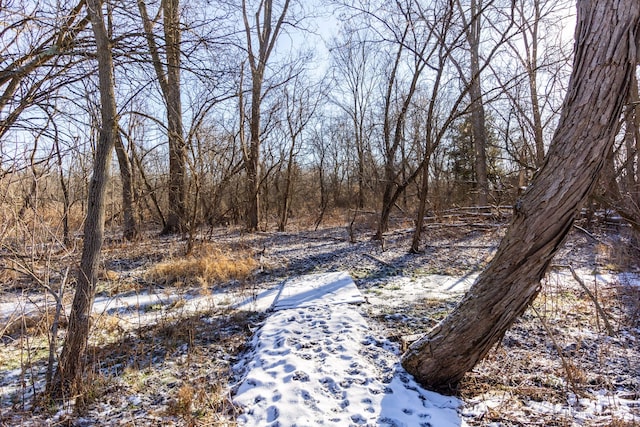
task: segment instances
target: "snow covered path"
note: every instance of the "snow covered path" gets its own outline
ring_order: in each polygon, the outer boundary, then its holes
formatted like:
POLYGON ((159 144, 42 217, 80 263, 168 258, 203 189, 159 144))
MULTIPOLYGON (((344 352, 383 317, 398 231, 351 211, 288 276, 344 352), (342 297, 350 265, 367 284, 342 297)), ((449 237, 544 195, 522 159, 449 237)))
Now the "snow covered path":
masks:
POLYGON ((394 346, 385 339, 373 335, 365 320, 349 302, 358 302, 362 298, 347 273, 329 273, 302 277, 285 283, 274 303, 275 311, 255 335, 252 342, 252 350, 236 368, 244 372, 244 377, 237 390, 234 402, 244 408, 244 412, 239 418, 240 425, 249 426, 428 426, 459 426, 463 424, 458 414, 460 400, 423 390, 401 366, 394 346))

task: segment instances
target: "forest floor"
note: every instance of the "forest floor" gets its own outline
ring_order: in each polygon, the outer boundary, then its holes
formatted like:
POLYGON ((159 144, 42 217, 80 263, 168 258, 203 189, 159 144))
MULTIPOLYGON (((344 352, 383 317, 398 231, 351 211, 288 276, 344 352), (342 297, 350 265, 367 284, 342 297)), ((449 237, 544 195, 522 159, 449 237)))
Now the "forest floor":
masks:
MULTIPOLYGON (((4 248, 0 296, 0 425, 235 425, 243 409, 232 402, 243 373, 241 361, 251 352, 251 338, 262 324, 283 280, 304 274, 343 271, 350 273, 367 302, 355 307, 372 330, 400 355, 407 336, 427 332, 453 308, 476 276, 494 255, 507 223, 494 221, 452 221, 427 225, 422 254, 408 254, 412 229, 400 223, 380 242, 371 240, 371 229, 339 226, 310 231, 304 227, 284 233, 266 232, 247 234, 235 229, 205 230, 192 245, 194 254, 186 257, 187 240, 150 234, 134 244, 112 239, 105 244, 89 354, 91 385, 80 400, 70 396, 62 406, 41 398, 45 383, 55 299, 42 290, 44 285, 59 293, 66 266, 76 265, 79 252, 50 251, 48 257, 19 257, 4 248), (177 269, 176 263, 208 255, 250 269, 236 278, 213 280, 187 268, 177 269)), ((637 249, 631 249, 624 228, 597 228, 588 232, 575 228, 556 257, 534 305, 517 321, 501 342, 464 380, 458 392, 460 426, 640 426, 640 287, 637 249), (577 271, 584 287, 572 277, 569 266, 577 271)), ((66 288, 64 314, 73 294, 66 288)), ((56 341, 58 352, 64 329, 56 341)))

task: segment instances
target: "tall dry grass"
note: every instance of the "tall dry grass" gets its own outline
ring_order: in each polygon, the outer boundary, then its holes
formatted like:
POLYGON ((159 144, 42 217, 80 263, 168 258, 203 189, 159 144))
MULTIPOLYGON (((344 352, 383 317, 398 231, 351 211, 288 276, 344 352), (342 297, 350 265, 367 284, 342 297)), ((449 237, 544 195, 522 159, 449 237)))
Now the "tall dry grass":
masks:
POLYGON ((147 272, 147 280, 169 284, 177 284, 207 286, 211 286, 217 283, 232 280, 244 281, 257 269, 258 263, 249 251, 229 252, 213 245, 204 245, 193 253, 193 254, 161 262, 152 266, 147 272))

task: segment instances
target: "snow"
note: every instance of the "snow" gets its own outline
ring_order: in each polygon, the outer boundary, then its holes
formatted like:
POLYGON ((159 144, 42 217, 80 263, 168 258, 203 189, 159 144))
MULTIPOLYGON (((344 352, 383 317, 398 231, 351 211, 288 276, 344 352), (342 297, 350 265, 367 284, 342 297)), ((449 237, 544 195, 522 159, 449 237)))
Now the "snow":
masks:
POLYGON ((135 293, 127 295, 105 296, 96 297, 93 306, 94 313, 108 314, 112 315, 116 313, 121 314, 125 314, 132 311, 137 311, 146 309, 155 305, 168 305, 178 300, 180 296, 175 294, 171 295, 162 293, 155 293, 143 292, 141 293, 135 293))
POLYGON ((236 368, 245 372, 244 378, 237 388, 234 402, 246 409, 238 421, 243 426, 321 426, 325 425, 434 426, 460 426, 464 424, 457 413, 462 401, 422 389, 402 367, 394 347, 391 343, 374 335, 363 318, 354 307, 346 304, 363 300, 347 273, 329 273, 302 277, 283 283, 279 296, 274 303, 274 311, 255 335, 252 342, 252 350, 236 368))
MULTIPOLYGON (((320 426, 325 425, 430 426, 462 426, 482 418, 485 414, 506 411, 505 405, 515 402, 506 394, 485 394, 463 401, 422 389, 400 365, 397 345, 371 330, 362 314, 370 307, 390 316, 403 316, 396 309, 422 298, 450 299, 465 292, 475 279, 474 273, 461 277, 430 275, 373 277, 357 280, 364 297, 347 274, 339 272, 295 277, 277 286, 274 280, 254 289, 212 291, 204 294, 192 291, 176 294, 168 291, 140 292, 116 296, 98 296, 93 307, 95 314, 116 316, 123 321, 133 321, 131 327, 160 320, 167 314, 205 311, 209 307, 223 307, 262 312, 272 310, 263 325, 253 336, 250 349, 235 368, 242 378, 235 388, 234 402, 245 410, 237 420, 243 426, 320 426), (364 300, 369 304, 361 307, 353 305, 364 300)), ((587 387, 587 395, 563 401, 527 399, 508 409, 510 415, 519 415, 522 420, 540 419, 541 414, 569 418, 576 425, 599 425, 604 418, 637 423, 640 419, 638 393, 627 386, 607 390, 587 387)), ((25 315, 35 315, 56 304, 52 297, 23 293, 10 299, 8 295, 0 295, 0 323, 25 315)), ((632 273, 595 275, 592 269, 577 270, 587 286, 621 284, 640 287, 640 276, 632 273)), ((101 401, 99 409, 105 420, 129 407, 148 406, 147 397, 137 394, 121 395, 123 400, 116 404, 101 401)), ((25 389, 20 380, 21 368, 0 372, 0 399, 5 402, 25 389)), ((563 289, 577 286, 567 270, 550 271, 546 279, 563 289)), ((579 339, 597 340, 598 334, 589 330, 579 330, 579 339)), ((633 345, 637 337, 623 330, 622 337, 633 345)), ((65 418, 69 409, 65 408, 51 419, 65 418)), ((187 347, 176 350, 186 355, 187 347)))
POLYGON ((285 281, 281 287, 276 299, 273 304, 273 309, 278 310, 319 305, 350 303, 361 303, 365 301, 349 274, 345 272, 336 272, 332 273, 323 273, 312 275, 307 275, 285 281))
POLYGON ((625 399, 624 395, 613 395, 601 390, 594 392, 590 398, 582 397, 577 397, 573 394, 570 395, 570 406, 566 407, 556 404, 555 405, 548 402, 528 402, 528 406, 540 413, 557 414, 562 414, 573 419, 578 424, 584 425, 604 415, 611 415, 614 410, 616 417, 621 422, 630 422, 638 421, 637 414, 632 413, 632 409, 637 403, 629 399, 625 399))
POLYGON ((421 298, 440 299, 448 299, 457 296, 462 296, 470 287, 478 276, 478 272, 460 277, 432 274, 417 278, 402 276, 392 277, 370 281, 365 292, 367 302, 374 306, 389 307, 397 307, 409 304, 421 298))

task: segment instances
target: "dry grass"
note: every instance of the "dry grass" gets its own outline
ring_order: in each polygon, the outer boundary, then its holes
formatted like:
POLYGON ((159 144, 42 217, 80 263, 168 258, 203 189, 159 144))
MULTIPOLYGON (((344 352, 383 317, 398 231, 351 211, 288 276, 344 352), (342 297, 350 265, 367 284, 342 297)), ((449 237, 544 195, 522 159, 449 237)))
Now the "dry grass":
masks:
POLYGON ((230 253, 211 245, 205 245, 194 254, 161 262, 152 266, 147 273, 147 280, 171 284, 199 285, 205 287, 220 282, 232 280, 245 281, 259 265, 248 250, 230 253))
MULTIPOLYGON (((500 393, 504 393, 504 407, 496 411, 487 411, 480 420, 474 419, 469 425, 485 425, 492 422, 498 422, 502 425, 522 425, 523 417, 529 409, 526 402, 543 401, 559 404, 566 402, 572 393, 580 397, 590 397, 594 390, 607 390, 614 393, 616 386, 611 383, 613 373, 620 378, 630 374, 637 362, 625 350, 629 344, 619 333, 625 326, 634 325, 639 293, 636 287, 613 286, 598 290, 599 301, 616 326, 616 336, 608 336, 589 297, 579 289, 572 290, 562 289, 556 284, 547 282, 540 296, 533 306, 507 333, 503 342, 466 376, 461 385, 461 396, 468 400, 494 399, 500 393), (628 292, 635 293, 635 297, 628 298, 628 292)), ((535 414, 536 419, 544 419, 545 425, 564 426, 576 425, 570 416, 558 414, 535 414)), ((608 426, 637 426, 638 422, 610 419, 608 426)))
MULTIPOLYGON (((9 318, 5 325, 0 328, 0 337, 18 337, 25 334, 32 336, 42 336, 48 334, 55 319, 55 308, 51 307, 47 307, 46 309, 27 314, 23 313, 9 318)), ((60 319, 60 327, 66 327, 67 323, 66 317, 62 316, 60 319)))
MULTIPOLYGON (((134 333, 121 335, 120 340, 89 347, 90 365, 94 371, 92 375, 101 380, 94 383, 91 397, 105 396, 118 389, 117 395, 111 394, 110 400, 121 400, 133 407, 150 405, 151 401, 161 398, 164 402, 148 415, 162 418, 169 425, 194 426, 232 426, 237 411, 230 399, 231 362, 243 349, 251 332, 248 326, 260 321, 262 317, 253 313, 220 311, 213 311, 207 316, 200 314, 178 319, 168 318, 159 324, 139 327, 134 333), (140 397, 140 403, 132 403, 121 397, 126 395, 140 397)), ((152 419, 137 420, 136 425, 147 425, 152 419)), ((126 417, 119 421, 126 423, 126 417)))
MULTIPOLYGON (((185 300, 180 299, 172 306, 159 308, 154 323, 138 324, 107 313, 95 317, 89 352, 91 388, 86 398, 87 419, 100 419, 101 405, 126 409, 121 414, 113 408, 109 422, 124 425, 158 425, 160 418, 165 425, 233 425, 238 410, 230 399, 229 390, 234 380, 230 367, 236 362, 261 315, 231 312, 214 308, 196 313, 178 310, 185 300), (145 417, 137 420, 127 418, 139 412, 145 417)), ((541 319, 529 312, 485 362, 466 378, 461 394, 470 398, 498 401, 500 406, 489 408, 483 418, 472 420, 471 425, 486 425, 492 421, 505 425, 530 425, 542 419, 537 413, 526 419, 526 402, 546 401, 561 404, 566 401, 570 381, 580 391, 595 387, 610 390, 617 386, 610 381, 616 372, 626 375, 635 360, 624 361, 617 338, 607 338, 593 302, 580 288, 570 290, 551 282, 536 303, 536 308, 552 332, 556 345, 542 326, 541 319), (564 356, 567 363, 561 364, 558 352, 564 356), (589 332, 584 340, 581 331, 589 332), (513 404, 520 413, 514 414, 513 404)), ((166 289, 180 294, 179 286, 193 285, 206 286, 230 280, 244 281, 259 267, 255 251, 266 248, 261 237, 252 240, 242 236, 226 239, 215 236, 218 245, 197 241, 192 255, 184 255, 184 241, 179 238, 142 238, 134 243, 112 238, 105 243, 98 290, 111 295, 161 284, 174 283, 166 289)), ((27 316, 23 313, 6 325, 4 350, 0 354, 0 365, 5 369, 23 369, 25 381, 24 390, 32 389, 30 372, 42 372, 48 356, 47 336, 52 320, 50 312, 44 311, 27 316)), ((455 306, 455 301, 420 299, 407 306, 384 312, 372 319, 393 329, 392 339, 429 329, 455 306)), ((445 244, 433 244, 429 263, 420 266, 420 274, 436 272, 467 273, 470 265, 482 258, 464 253, 465 235, 461 235, 460 228, 442 228, 431 229, 430 242, 453 242, 457 245, 448 251, 445 244)), ((636 287, 597 289, 588 281, 589 287, 612 320, 616 330, 637 327, 640 321, 640 289, 636 287)), ((50 277, 52 286, 58 283, 59 266, 76 263, 75 255, 63 257, 44 248, 41 252, 51 256, 33 267, 38 276, 50 277)), ((596 270, 607 269, 607 265, 626 265, 623 251, 609 245, 602 245, 596 249, 596 270)), ((0 265, 0 277, 16 283, 11 289, 41 289, 37 285, 25 286, 33 277, 14 270, 4 272, 0 265)), ((278 266, 287 264, 271 254, 270 243, 266 243, 267 253, 259 262, 275 275, 278 266)), ((572 421, 560 415, 544 417, 545 425, 570 426, 572 421)), ((0 414, 0 425, 18 425, 19 414, 10 411, 0 414)), ((25 419, 33 418, 32 425, 46 425, 45 415, 24 414, 25 419)), ((628 427, 636 424, 612 418, 609 425, 628 427)), ((344 225, 344 216, 325 219, 344 225)), ((75 416, 70 415, 63 420, 71 425, 75 416)), ((64 297, 73 296, 69 285, 64 297)), ((298 272, 283 267, 287 275, 298 272)), ((256 283, 265 279, 256 274, 256 283)))

